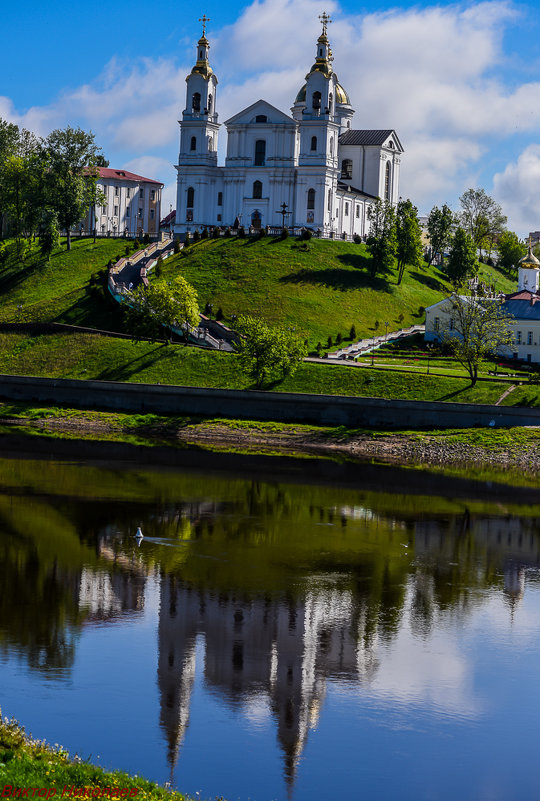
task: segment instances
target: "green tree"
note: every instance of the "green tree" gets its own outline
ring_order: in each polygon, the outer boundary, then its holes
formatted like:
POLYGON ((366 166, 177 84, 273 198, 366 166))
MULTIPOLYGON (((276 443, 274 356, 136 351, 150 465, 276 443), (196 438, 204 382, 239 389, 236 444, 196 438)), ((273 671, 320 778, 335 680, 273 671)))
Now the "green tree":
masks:
POLYGON ((515 232, 505 231, 500 236, 498 242, 499 264, 507 270, 517 269, 518 262, 527 252, 527 247, 524 242, 520 240, 515 232))
POLYGON ((293 373, 307 353, 307 347, 303 338, 294 332, 283 328, 270 326, 263 321, 247 315, 238 318, 236 327, 242 337, 237 345, 241 366, 248 376, 254 380, 258 389, 270 380, 285 376, 293 373))
POLYGON ((397 285, 401 285, 405 269, 407 264, 414 268, 419 268, 422 263, 422 251, 421 232, 418 217, 418 209, 408 199, 398 201, 396 217, 396 251, 398 275, 397 285))
POLYGON ((6 212, 6 207, 4 179, 5 179, 4 170, 5 163, 8 158, 17 152, 17 148, 19 139, 19 130, 17 125, 8 122, 0 118, 0 236, 2 235, 4 224, 4 216, 6 212))
POLYGON ((501 206, 481 188, 476 189, 470 188, 459 198, 462 210, 460 215, 460 224, 472 239, 476 247, 480 249, 485 248, 491 251, 495 237, 504 229, 508 218, 503 214, 501 206))
POLYGON ((42 226, 40 233, 40 249, 42 254, 48 261, 53 250, 59 246, 60 240, 57 217, 55 211, 47 208, 43 213, 42 226))
POLYGON ((487 356, 496 354, 500 349, 513 343, 513 336, 510 325, 514 318, 505 311, 502 301, 498 298, 479 295, 454 295, 450 298, 452 327, 448 326, 443 332, 443 340, 451 350, 454 356, 468 371, 473 386, 477 382, 479 362, 487 356))
POLYGON ((444 270, 453 285, 457 287, 464 283, 466 279, 475 274, 477 268, 476 245, 468 233, 463 228, 459 227, 455 231, 449 256, 444 270))
POLYGON ((67 241, 67 250, 71 250, 71 228, 83 219, 89 208, 99 200, 96 184, 98 174, 96 168, 100 149, 95 143, 94 133, 85 133, 82 129, 69 127, 55 130, 42 142, 49 163, 47 174, 47 202, 56 212, 60 227, 66 231, 67 241))
POLYGON ((440 210, 437 206, 433 207, 428 217, 427 224, 427 229, 431 247, 431 251, 429 261, 430 266, 436 254, 440 254, 443 262, 444 260, 444 253, 451 240, 453 226, 455 219, 453 213, 446 203, 440 210))
POLYGON ((147 286, 141 285, 127 297, 128 306, 126 313, 127 321, 136 339, 144 336, 156 340, 165 328, 165 338, 169 343, 171 327, 182 329, 185 345, 189 340, 190 329, 197 326, 200 318, 196 291, 181 275, 170 281, 155 281, 147 286))
POLYGON ((368 215, 370 222, 370 231, 367 240, 367 247, 372 257, 370 273, 373 279, 378 273, 389 271, 394 264, 396 248, 396 235, 395 210, 391 203, 378 198, 369 208, 368 215))

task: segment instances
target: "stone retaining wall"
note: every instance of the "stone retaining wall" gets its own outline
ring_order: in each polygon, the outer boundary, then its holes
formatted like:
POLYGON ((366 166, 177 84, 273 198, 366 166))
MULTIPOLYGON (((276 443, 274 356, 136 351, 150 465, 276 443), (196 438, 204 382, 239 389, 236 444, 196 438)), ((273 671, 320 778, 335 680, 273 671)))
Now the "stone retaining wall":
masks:
POLYGON ((181 414, 309 423, 323 425, 342 425, 350 427, 391 428, 500 426, 540 425, 540 409, 452 403, 393 400, 354 397, 214 389, 86 380, 56 379, 3 375, 0 379, 0 397, 4 399, 37 402, 45 404, 65 404, 80 408, 95 408, 131 412, 181 414))

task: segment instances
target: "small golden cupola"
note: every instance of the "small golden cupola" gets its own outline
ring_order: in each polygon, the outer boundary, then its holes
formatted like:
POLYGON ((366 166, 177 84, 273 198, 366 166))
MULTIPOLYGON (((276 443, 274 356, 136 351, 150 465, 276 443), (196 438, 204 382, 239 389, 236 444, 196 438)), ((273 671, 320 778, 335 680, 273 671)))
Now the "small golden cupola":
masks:
POLYGON ((540 261, 533 253, 531 240, 529 237, 528 252, 525 256, 521 258, 518 264, 518 291, 526 290, 534 293, 538 291, 540 283, 540 261))
POLYGON ((209 64, 209 54, 210 44, 205 34, 206 24, 211 20, 204 15, 198 20, 202 22, 203 28, 202 35, 197 44, 197 56, 196 63, 192 69, 191 74, 200 74, 207 80, 213 73, 212 69, 209 64))

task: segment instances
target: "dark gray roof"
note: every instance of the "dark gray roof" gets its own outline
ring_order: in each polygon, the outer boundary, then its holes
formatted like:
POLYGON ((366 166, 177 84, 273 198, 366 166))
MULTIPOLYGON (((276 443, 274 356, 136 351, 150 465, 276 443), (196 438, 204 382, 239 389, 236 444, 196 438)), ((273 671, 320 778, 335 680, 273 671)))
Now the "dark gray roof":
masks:
POLYGON ((389 136, 392 134, 399 149, 403 149, 398 137, 393 129, 377 130, 353 130, 351 129, 340 135, 338 140, 340 145, 365 145, 382 146, 389 136))
POLYGON ((338 191, 344 192, 344 193, 352 195, 357 195, 365 197, 372 199, 376 199, 377 196, 356 188, 338 180, 337 187, 338 191))
POLYGON ((540 320, 540 301, 536 300, 532 305, 528 299, 510 299, 501 304, 505 312, 513 316, 517 321, 522 320, 540 320))

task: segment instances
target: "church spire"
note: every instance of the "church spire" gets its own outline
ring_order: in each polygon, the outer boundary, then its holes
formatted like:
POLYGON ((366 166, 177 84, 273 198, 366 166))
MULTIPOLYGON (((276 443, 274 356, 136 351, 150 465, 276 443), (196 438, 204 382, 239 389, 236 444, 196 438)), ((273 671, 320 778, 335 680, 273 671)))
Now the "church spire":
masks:
POLYGON ((200 74, 207 79, 209 78, 212 73, 212 69, 209 64, 209 53, 210 45, 208 40, 206 37, 206 24, 211 20, 203 14, 203 17, 199 19, 203 26, 201 38, 199 40, 197 44, 197 53, 196 64, 192 69, 191 74, 200 74))
POLYGON ((321 72, 328 78, 332 73, 332 64, 333 58, 327 34, 327 27, 332 21, 329 15, 324 12, 318 17, 322 24, 322 32, 317 41, 316 63, 311 68, 310 73, 306 76, 306 80, 315 71, 321 72))

